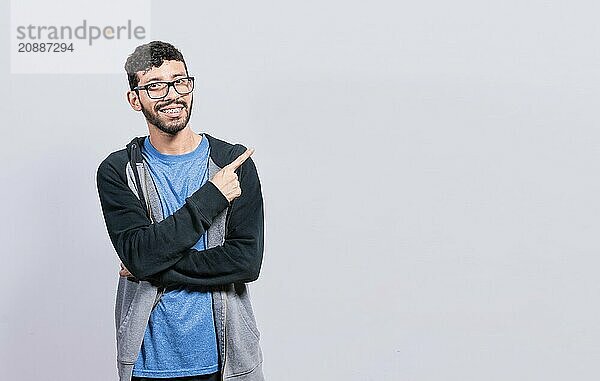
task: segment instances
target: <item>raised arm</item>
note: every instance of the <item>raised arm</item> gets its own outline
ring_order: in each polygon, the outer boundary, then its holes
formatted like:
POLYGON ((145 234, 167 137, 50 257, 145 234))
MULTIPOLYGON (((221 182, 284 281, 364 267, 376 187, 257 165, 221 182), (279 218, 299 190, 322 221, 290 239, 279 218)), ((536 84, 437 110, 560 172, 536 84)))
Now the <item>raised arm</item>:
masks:
POLYGON ((117 169, 107 157, 99 166, 96 178, 99 197, 107 230, 113 245, 121 261, 135 277, 142 279, 172 266, 179 261, 207 230, 216 216, 230 204, 224 195, 212 182, 208 181, 188 198, 183 206, 170 216, 157 223, 151 223, 139 200, 129 187, 124 168, 117 169))
POLYGON ((195 249, 187 249, 182 253, 181 258, 173 266, 150 277, 152 281, 164 286, 181 285, 193 285, 212 286, 226 284, 234 282, 251 282, 258 278, 262 264, 264 233, 264 220, 263 201, 260 182, 254 162, 249 158, 239 169, 241 196, 232 201, 229 219, 223 245, 199 251, 195 249))

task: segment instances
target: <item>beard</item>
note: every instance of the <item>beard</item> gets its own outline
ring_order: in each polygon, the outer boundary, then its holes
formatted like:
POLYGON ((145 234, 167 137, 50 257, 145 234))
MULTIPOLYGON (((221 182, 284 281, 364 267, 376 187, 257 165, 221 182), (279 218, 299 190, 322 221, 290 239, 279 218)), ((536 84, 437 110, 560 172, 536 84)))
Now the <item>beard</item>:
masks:
POLYGON ((186 127, 189 121, 193 104, 193 99, 192 97, 189 107, 183 100, 178 100, 164 104, 156 105, 155 109, 148 109, 141 104, 142 111, 148 122, 156 127, 163 132, 173 136, 186 127), (181 105, 183 108, 182 112, 185 111, 185 119, 181 118, 170 120, 166 117, 160 115, 159 109, 174 104, 181 105))

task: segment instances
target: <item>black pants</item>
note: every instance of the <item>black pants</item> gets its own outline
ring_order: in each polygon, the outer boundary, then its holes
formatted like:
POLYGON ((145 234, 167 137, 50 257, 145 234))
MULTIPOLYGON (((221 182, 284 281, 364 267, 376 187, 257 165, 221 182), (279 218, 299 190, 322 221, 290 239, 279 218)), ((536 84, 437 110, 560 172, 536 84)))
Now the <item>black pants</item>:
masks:
POLYGON ((220 372, 210 374, 193 376, 180 377, 166 378, 154 378, 140 377, 132 376, 131 381, 152 381, 156 380, 157 381, 220 381, 220 376, 221 376, 220 372))

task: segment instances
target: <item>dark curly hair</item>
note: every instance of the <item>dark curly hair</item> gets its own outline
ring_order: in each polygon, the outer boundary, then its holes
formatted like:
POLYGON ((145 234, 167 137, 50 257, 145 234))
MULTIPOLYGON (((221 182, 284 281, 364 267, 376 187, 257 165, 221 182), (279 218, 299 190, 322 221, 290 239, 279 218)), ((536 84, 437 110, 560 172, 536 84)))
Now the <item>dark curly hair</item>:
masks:
POLYGON ((129 85, 131 90, 139 84, 139 79, 136 72, 142 71, 145 72, 149 70, 153 67, 160 67, 165 60, 173 60, 183 62, 187 75, 187 67, 183 56, 181 52, 171 44, 160 41, 153 41, 139 46, 128 57, 124 67, 127 74, 129 85))

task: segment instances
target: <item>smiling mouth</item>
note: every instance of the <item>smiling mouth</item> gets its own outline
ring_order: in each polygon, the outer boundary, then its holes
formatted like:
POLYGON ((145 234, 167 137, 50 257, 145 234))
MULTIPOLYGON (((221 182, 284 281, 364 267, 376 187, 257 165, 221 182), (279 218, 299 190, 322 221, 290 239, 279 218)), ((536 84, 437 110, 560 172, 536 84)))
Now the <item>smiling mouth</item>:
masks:
POLYGON ((184 108, 183 106, 171 106, 160 109, 159 108, 159 113, 163 114, 171 118, 175 118, 180 117, 182 113, 184 108))

